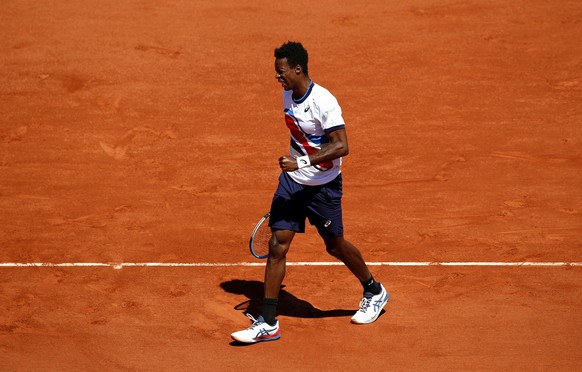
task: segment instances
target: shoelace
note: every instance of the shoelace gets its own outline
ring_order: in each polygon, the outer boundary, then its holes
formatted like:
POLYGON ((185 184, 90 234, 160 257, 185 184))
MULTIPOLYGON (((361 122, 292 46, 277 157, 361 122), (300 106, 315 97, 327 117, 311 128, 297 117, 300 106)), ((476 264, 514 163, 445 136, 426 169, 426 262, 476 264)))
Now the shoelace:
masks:
POLYGON ((252 329, 253 328, 263 323, 263 322, 256 319, 249 313, 244 314, 251 320, 252 324, 250 328, 252 329))
POLYGON ((372 297, 366 297, 364 296, 361 301, 360 303, 360 307, 359 311, 364 312, 366 312, 367 308, 370 307, 372 297))

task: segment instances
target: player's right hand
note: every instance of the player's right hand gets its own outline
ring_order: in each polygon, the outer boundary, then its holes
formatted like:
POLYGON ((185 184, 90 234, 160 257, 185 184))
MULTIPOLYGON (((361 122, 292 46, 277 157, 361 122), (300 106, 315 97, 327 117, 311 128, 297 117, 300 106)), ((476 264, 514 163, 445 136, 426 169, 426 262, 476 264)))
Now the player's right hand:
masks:
POLYGON ((281 170, 287 172, 291 172, 297 170, 298 168, 296 159, 292 157, 287 155, 283 155, 278 159, 281 170))

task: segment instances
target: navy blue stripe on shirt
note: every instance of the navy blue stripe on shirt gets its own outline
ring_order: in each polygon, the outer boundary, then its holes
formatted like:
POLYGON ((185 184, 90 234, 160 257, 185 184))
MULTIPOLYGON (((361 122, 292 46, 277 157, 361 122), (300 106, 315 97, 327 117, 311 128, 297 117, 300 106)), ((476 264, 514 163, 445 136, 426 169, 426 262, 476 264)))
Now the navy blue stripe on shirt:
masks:
POLYGON ((325 128, 325 133, 328 134, 332 133, 333 132, 338 130, 345 129, 345 124, 341 124, 343 125, 339 125, 326 129, 325 128))
POLYGON ((305 154, 301 148, 297 144, 293 139, 291 139, 290 144, 293 149, 303 156, 305 154))

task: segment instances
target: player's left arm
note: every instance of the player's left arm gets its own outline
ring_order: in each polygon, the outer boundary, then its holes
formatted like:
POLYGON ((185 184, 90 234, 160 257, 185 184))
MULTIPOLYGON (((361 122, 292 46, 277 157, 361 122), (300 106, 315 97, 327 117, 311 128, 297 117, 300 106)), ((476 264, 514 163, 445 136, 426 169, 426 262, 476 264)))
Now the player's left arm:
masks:
MULTIPOLYGON (((329 142, 323 146, 321 150, 308 156, 311 164, 318 164, 331 161, 349 154, 348 140, 345 128, 341 128, 327 133, 327 135, 329 142)), ((281 156, 279 159, 279 163, 280 167, 283 171, 290 172, 298 169, 297 160, 289 156, 281 156)))
POLYGON ((321 150, 309 156, 311 164, 318 164, 331 161, 349 154, 348 140, 345 128, 332 131, 327 134, 329 141, 327 144, 323 145, 321 150))

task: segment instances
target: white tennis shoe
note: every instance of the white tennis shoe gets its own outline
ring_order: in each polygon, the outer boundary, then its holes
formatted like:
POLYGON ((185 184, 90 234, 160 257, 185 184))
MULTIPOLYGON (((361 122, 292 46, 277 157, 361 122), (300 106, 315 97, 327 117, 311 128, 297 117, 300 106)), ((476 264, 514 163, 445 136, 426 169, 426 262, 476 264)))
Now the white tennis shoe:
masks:
POLYGON ((271 341, 279 339, 281 337, 278 319, 274 327, 265 322, 263 317, 259 316, 256 320, 251 314, 246 314, 252 322, 252 325, 248 328, 244 330, 235 332, 230 335, 236 341, 244 343, 254 343, 264 341, 271 341))
POLYGON ((351 319, 351 322, 357 324, 366 324, 374 322, 378 317, 380 315, 381 311, 386 304, 389 298, 389 294, 386 290, 382 284, 380 284, 381 288, 381 292, 377 295, 373 295, 370 293, 364 293, 363 297, 360 303, 360 308, 354 315, 351 319))

